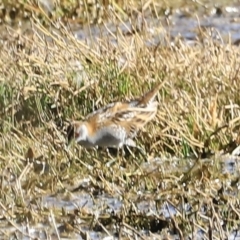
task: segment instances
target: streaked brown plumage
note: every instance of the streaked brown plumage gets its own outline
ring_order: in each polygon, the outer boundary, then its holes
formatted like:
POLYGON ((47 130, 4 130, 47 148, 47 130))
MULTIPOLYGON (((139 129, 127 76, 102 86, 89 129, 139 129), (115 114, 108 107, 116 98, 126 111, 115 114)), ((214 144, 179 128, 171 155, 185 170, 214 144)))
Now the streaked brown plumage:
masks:
POLYGON ((157 112, 158 103, 154 100, 159 90, 164 83, 163 82, 142 96, 136 99, 130 101, 122 102, 111 103, 104 107, 95 111, 87 116, 84 121, 75 121, 69 126, 68 131, 68 142, 75 138, 75 141, 85 147, 94 147, 98 146, 105 147, 115 147, 119 148, 125 145, 135 146, 135 142, 132 140, 136 135, 139 129, 140 129, 151 120, 154 118, 157 112))

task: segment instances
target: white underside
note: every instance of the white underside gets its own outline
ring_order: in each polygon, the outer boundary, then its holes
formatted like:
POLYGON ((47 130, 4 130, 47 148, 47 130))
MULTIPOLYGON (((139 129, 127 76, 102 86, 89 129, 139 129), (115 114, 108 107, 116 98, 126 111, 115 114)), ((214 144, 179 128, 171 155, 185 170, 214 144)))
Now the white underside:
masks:
POLYGON ((78 141, 78 143, 86 148, 91 148, 99 146, 100 147, 106 147, 121 148, 125 145, 133 147, 136 147, 136 143, 131 139, 129 138, 123 141, 122 142, 119 138, 115 138, 115 137, 111 135, 107 135, 100 138, 101 139, 96 139, 96 141, 93 141, 93 139, 90 139, 78 141))

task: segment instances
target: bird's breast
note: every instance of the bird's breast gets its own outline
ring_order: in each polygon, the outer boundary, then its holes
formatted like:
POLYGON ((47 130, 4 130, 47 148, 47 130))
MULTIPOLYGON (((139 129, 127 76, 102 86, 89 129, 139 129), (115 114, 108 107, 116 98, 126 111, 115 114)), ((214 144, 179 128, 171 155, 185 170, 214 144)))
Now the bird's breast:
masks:
POLYGON ((92 143, 94 145, 105 147, 111 146, 114 147, 114 146, 117 147, 122 144, 125 140, 127 135, 125 130, 123 129, 124 128, 111 126, 112 127, 103 127, 96 132, 96 134, 88 138, 88 141, 92 143))

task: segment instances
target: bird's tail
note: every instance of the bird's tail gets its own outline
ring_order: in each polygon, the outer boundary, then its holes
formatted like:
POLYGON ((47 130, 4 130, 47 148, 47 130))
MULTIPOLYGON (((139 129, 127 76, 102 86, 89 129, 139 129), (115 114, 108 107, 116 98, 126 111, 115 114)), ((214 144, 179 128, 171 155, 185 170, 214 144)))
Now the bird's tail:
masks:
POLYGON ((163 81, 164 82, 158 84, 152 89, 146 93, 141 97, 139 99, 139 104, 137 105, 142 106, 140 105, 146 106, 152 103, 154 100, 158 92, 165 83, 166 83, 167 79, 163 81))

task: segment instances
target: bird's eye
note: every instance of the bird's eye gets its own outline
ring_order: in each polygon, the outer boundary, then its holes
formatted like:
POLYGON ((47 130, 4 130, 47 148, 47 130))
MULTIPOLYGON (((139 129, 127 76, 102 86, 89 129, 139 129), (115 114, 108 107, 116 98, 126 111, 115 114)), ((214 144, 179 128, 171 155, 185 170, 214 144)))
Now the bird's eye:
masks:
POLYGON ((76 139, 77 138, 81 135, 80 134, 79 132, 75 132, 74 134, 76 139))

